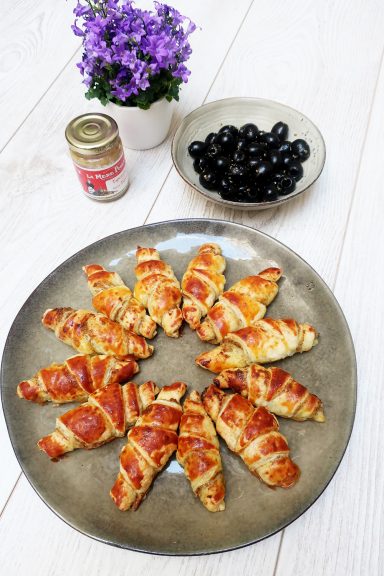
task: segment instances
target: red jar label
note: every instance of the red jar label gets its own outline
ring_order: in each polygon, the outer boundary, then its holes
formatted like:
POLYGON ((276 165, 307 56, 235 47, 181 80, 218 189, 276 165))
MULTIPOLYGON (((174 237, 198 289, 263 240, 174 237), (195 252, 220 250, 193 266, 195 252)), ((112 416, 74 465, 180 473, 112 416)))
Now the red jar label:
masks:
POLYGON ((86 195, 95 199, 109 199, 118 195, 127 188, 128 182, 128 176, 126 168, 124 152, 117 162, 103 169, 98 168, 92 169, 82 167, 75 163, 74 164, 77 173, 83 189, 86 195))

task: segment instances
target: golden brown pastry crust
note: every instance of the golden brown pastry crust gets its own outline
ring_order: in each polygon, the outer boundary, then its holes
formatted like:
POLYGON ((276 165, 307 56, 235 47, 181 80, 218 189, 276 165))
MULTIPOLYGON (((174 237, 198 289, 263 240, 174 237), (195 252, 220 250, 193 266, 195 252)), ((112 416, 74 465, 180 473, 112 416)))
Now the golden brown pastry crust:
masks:
POLYGON ((137 265, 135 268, 135 273, 138 280, 134 289, 134 296, 148 311, 151 318, 164 329, 165 333, 171 337, 178 337, 180 327, 182 323, 182 313, 180 308, 181 298, 182 297, 179 283, 170 265, 161 260, 160 256, 157 250, 153 248, 146 248, 138 247, 136 253, 137 265))
POLYGON ((97 311, 104 314, 110 319, 122 325, 124 329, 131 331, 150 339, 156 335, 156 324, 146 313, 144 306, 134 298, 132 292, 124 283, 119 274, 105 270, 102 266, 95 264, 83 266, 83 270, 87 277, 88 285, 93 297, 92 303, 97 311))
POLYGON ((300 469, 291 459, 289 455, 289 448, 285 437, 279 432, 277 419, 264 407, 254 408, 250 402, 238 394, 226 394, 214 385, 210 385, 203 394, 203 400, 204 406, 208 413, 215 422, 217 432, 226 442, 229 448, 241 457, 251 472, 266 484, 273 487, 277 486, 285 488, 293 486, 297 481, 300 475, 300 469))
POLYGON ((48 309, 41 320, 44 326, 54 331, 57 338, 69 345, 79 352, 85 354, 91 354, 95 353, 119 356, 133 355, 137 358, 148 358, 153 352, 153 346, 148 345, 144 338, 132 332, 128 332, 121 326, 101 314, 97 314, 87 310, 76 310, 68 307, 62 308, 48 309))
POLYGON ((91 393, 113 382, 123 383, 131 379, 139 370, 139 366, 132 355, 118 358, 113 356, 101 355, 77 355, 67 359, 63 364, 53 364, 38 371, 33 378, 20 382, 17 388, 17 393, 20 398, 39 403, 48 402, 63 403, 86 400, 91 393))
POLYGON ((177 447, 178 438, 177 431, 182 413, 180 401, 186 390, 187 386, 182 382, 177 382, 168 386, 163 387, 155 400, 146 409, 128 434, 128 441, 120 455, 120 470, 115 483, 110 492, 112 498, 119 509, 123 511, 130 509, 136 510, 146 495, 155 478, 165 465, 177 447))
POLYGON ((298 382, 287 372, 277 367, 266 368, 258 364, 252 364, 243 368, 223 370, 213 381, 215 385, 222 389, 230 388, 234 391, 249 399, 254 406, 263 406, 276 415, 300 421, 312 419, 318 422, 325 422, 322 401, 315 395, 310 393, 307 388, 298 382))
POLYGON ((274 362, 296 353, 307 351, 317 344, 317 332, 310 324, 298 324, 294 319, 275 320, 270 318, 265 318, 256 322, 253 327, 247 327, 226 335, 221 345, 207 352, 200 354, 195 360, 198 365, 217 374, 226 369, 239 368, 246 366, 252 363, 261 363, 274 362))
POLYGON ((203 505, 211 512, 221 511, 225 509, 225 487, 218 441, 214 425, 205 410, 198 392, 194 390, 184 403, 180 426, 178 443, 177 458, 191 484, 192 490, 200 499, 203 505))
POLYGON ((213 343, 220 343, 227 334, 238 330, 244 327, 251 326, 258 320, 265 315, 267 307, 274 299, 278 292, 278 287, 277 282, 280 278, 282 274, 281 268, 268 268, 256 275, 243 278, 222 294, 219 300, 208 313, 205 319, 197 329, 197 333, 201 340, 213 343))
POLYGON ((220 247, 215 242, 201 245, 198 251, 198 255, 191 260, 182 279, 183 306, 182 308, 184 320, 188 323, 191 329, 195 330, 199 325, 201 318, 206 315, 222 292, 224 288, 225 280, 223 273, 225 269, 225 260, 221 253, 220 247))
POLYGON ((138 387, 135 383, 130 382, 122 386, 117 383, 112 383, 90 395, 87 402, 65 413, 57 418, 55 431, 39 440, 38 447, 47 454, 50 458, 55 459, 78 448, 92 449, 107 443, 115 438, 124 436, 128 427, 133 425, 146 407, 153 400, 158 389, 151 380, 138 387))

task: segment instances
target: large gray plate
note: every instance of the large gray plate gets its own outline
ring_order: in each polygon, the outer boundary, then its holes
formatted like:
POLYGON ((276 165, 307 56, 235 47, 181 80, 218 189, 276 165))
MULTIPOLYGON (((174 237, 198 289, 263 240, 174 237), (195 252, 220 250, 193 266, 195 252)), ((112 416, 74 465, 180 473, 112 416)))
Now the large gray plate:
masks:
MULTIPOLYGON (((208 220, 181 220, 151 225, 122 232, 103 239, 82 250, 53 271, 31 295, 16 317, 5 346, 2 368, 2 401, 10 437, 17 457, 29 481, 48 506, 66 522, 83 533, 110 544, 141 551, 165 554, 196 554, 223 551, 255 542, 278 531, 302 514, 319 496, 334 474, 346 448, 353 424, 356 395, 356 373, 354 348, 346 321, 332 293, 313 269, 287 247, 258 231, 232 223, 208 220), (240 459, 233 455, 222 445, 222 456, 227 486, 226 511, 214 514, 207 512, 195 498, 183 473, 174 459, 157 479, 152 490, 137 512, 119 512, 108 495, 119 467, 119 453, 126 440, 120 439, 93 451, 78 450, 55 464, 36 448, 36 440, 53 430, 56 417, 71 406, 36 405, 16 398, 16 383, 54 361, 62 361, 73 353, 71 348, 56 340, 54 334, 42 328, 40 320, 45 308, 63 306, 90 307, 90 295, 80 267, 88 263, 99 263, 120 273, 129 286, 134 284, 134 253, 137 245, 155 246, 166 260, 172 264, 179 279, 199 245, 207 241, 219 242, 227 261, 227 287, 245 275, 254 274, 270 264, 284 268, 279 294, 267 313, 272 317, 291 317, 312 323, 320 333, 319 345, 308 353, 298 355, 279 363, 324 400, 326 424, 293 422, 280 419, 281 430, 288 438, 293 457, 303 472, 295 488, 271 490, 250 474, 240 459)), ((141 362, 141 372, 135 380, 154 379, 160 386, 181 379, 201 391, 210 383, 212 375, 194 365, 194 356, 211 346, 202 343, 187 327, 179 340, 167 338, 162 332, 155 340, 155 354, 151 359, 141 362)))

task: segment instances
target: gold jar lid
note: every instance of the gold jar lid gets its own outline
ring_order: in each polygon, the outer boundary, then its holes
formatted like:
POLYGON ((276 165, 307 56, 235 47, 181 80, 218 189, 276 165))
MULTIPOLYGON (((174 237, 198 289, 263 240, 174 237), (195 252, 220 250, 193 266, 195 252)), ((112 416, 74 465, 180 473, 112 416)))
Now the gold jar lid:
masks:
POLYGON ((99 113, 88 113, 74 118, 67 126, 65 132, 65 136, 71 149, 77 151, 81 151, 82 154, 93 154, 102 152, 111 147, 119 135, 117 124, 113 118, 105 114, 99 113))

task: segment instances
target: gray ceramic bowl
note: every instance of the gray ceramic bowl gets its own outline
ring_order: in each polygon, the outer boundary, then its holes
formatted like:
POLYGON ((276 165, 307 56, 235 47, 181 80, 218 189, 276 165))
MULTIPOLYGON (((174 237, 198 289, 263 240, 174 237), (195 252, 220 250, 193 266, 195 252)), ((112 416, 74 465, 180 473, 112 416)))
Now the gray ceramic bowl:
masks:
MULTIPOLYGON (((333 476, 346 448, 353 424, 356 395, 356 369, 353 345, 346 321, 332 293, 313 269, 287 247, 258 231, 233 223, 211 220, 182 220, 154 224, 114 234, 83 249, 53 271, 34 291, 20 310, 12 326, 5 346, 2 365, 2 404, 12 444, 23 471, 39 495, 56 514, 79 531, 106 543, 135 550, 163 554, 198 554, 224 551, 255 542, 278 531, 302 514, 319 496, 333 476), (320 333, 319 344, 309 352, 288 358, 278 364, 324 400, 326 423, 301 422, 279 419, 280 429, 289 441, 292 457, 302 470, 299 482, 288 490, 272 490, 251 475, 241 460, 220 442, 226 485, 226 511, 215 514, 208 512, 194 496, 181 468, 174 457, 156 480, 148 496, 136 512, 119 512, 108 494, 119 468, 119 453, 126 441, 124 437, 94 450, 77 450, 54 464, 36 446, 36 440, 54 430, 56 417, 75 405, 37 405, 18 398, 15 391, 18 382, 53 362, 61 362, 75 353, 41 325, 41 316, 46 308, 60 306, 91 307, 91 297, 82 270, 84 264, 98 263, 120 274, 130 287, 134 286, 135 253, 137 245, 156 247, 180 279, 199 246, 206 242, 218 242, 227 261, 226 278, 228 287, 244 276, 256 273, 268 266, 281 266, 284 270, 278 296, 268 309, 268 315, 275 318, 291 316, 312 323, 320 333)), ((177 380, 185 380, 190 391, 194 388, 202 392, 212 381, 214 375, 196 366, 194 359, 198 354, 211 348, 186 326, 179 339, 168 338, 161 329, 153 342, 156 351, 152 357, 140 363, 140 373, 134 378, 139 384, 151 378, 161 386, 177 380)))
POLYGON ((211 201, 233 208, 244 210, 261 210, 277 206, 290 201, 309 188, 321 174, 325 161, 326 153, 324 140, 318 128, 304 115, 298 111, 286 105, 268 99, 236 97, 215 101, 201 106, 186 116, 176 131, 172 145, 172 156, 175 167, 185 182, 211 201), (289 125, 289 141, 302 138, 308 142, 311 152, 309 159, 303 163, 304 174, 302 179, 298 182, 295 192, 287 196, 281 196, 276 200, 271 202, 253 203, 234 202, 222 199, 217 192, 205 190, 199 182, 199 175, 194 171, 193 160, 189 154, 187 149, 190 143, 196 140, 203 140, 211 132, 217 132, 223 125, 230 124, 239 127, 248 122, 254 122, 261 130, 269 131, 277 121, 283 121, 289 125))

